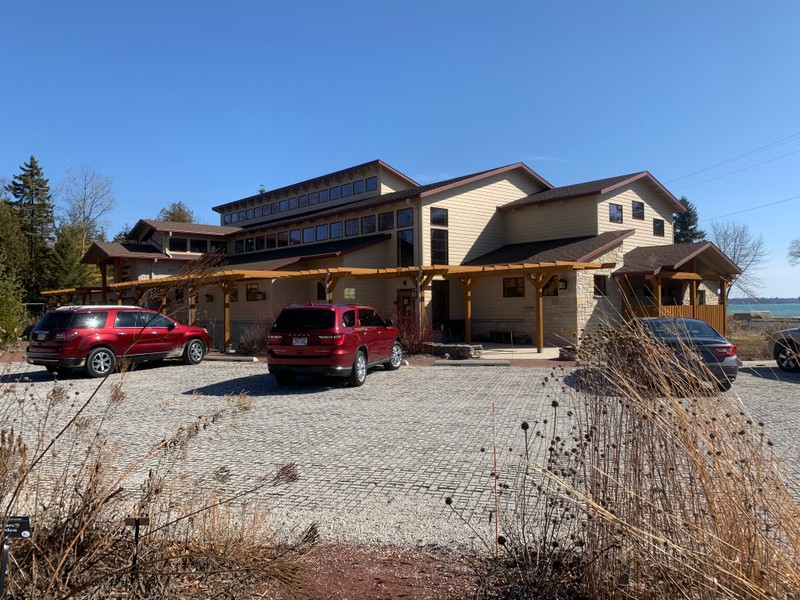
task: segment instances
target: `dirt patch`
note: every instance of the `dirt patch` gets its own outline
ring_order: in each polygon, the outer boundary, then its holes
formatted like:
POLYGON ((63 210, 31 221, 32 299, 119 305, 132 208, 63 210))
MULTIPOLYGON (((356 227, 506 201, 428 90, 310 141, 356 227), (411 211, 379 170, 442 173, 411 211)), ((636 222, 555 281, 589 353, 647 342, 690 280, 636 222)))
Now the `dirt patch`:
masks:
MULTIPOLYGON (((452 551, 380 546, 358 546, 343 544, 323 544, 314 549, 304 560, 304 578, 307 589, 307 598, 318 600, 382 600, 386 599, 441 600, 459 600, 473 597, 477 586, 475 576, 464 558, 452 551)), ((293 597, 272 590, 270 596, 280 600, 289 600, 293 597)))

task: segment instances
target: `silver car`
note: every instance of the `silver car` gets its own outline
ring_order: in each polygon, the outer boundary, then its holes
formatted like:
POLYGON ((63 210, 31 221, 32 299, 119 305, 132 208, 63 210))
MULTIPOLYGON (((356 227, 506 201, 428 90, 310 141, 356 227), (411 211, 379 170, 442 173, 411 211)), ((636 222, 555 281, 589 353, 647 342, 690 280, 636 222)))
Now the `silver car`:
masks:
POLYGON ((779 368, 784 371, 791 372, 800 372, 800 328, 791 328, 775 332, 769 339, 769 354, 774 357, 779 368))

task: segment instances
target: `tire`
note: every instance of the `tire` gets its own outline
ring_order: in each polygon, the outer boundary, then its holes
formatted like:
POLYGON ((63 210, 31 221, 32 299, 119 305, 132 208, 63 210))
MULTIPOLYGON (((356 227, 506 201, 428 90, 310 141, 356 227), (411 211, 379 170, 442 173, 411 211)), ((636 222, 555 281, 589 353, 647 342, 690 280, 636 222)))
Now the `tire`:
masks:
POLYGON ((367 369, 367 363, 365 354, 359 350, 355 355, 352 370, 350 375, 348 381, 352 387, 359 387, 363 385, 366 379, 367 369))
POLYGON ((402 363, 403 359, 403 350, 402 346, 399 341, 395 341, 389 361, 384 365, 384 368, 391 371, 399 369, 402 363))
POLYGON ((205 353, 205 347, 202 341, 198 339, 191 339, 186 346, 183 355, 184 362, 189 365, 194 365, 198 364, 203 360, 205 353))
POLYGON ((47 365, 46 368, 47 371, 51 373, 55 373, 58 372, 59 368, 59 367, 51 365, 47 365))
POLYGON ((112 373, 116 366, 116 357, 113 351, 105 347, 97 347, 90 351, 87 357, 85 365, 85 370, 88 375, 95 378, 106 377, 112 373))
POLYGON ((726 380, 724 381, 718 381, 717 384, 719 390, 723 392, 730 390, 732 386, 732 382, 730 380, 726 380))
POLYGON ((280 386, 287 386, 293 384, 295 381, 295 377, 294 373, 284 371, 273 374, 277 384, 280 386))
POLYGON ((799 355, 800 351, 792 342, 782 342, 780 341, 775 344, 774 357, 779 368, 784 371, 789 372, 800 372, 800 364, 799 355))

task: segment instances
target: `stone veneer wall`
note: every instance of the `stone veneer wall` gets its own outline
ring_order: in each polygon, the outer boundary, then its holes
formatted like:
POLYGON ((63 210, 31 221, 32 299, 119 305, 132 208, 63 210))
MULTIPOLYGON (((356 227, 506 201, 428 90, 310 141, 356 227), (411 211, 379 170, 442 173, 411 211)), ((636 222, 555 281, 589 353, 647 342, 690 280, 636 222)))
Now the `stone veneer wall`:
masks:
POLYGON ((616 263, 615 267, 611 269, 588 270, 577 272, 577 329, 576 338, 595 331, 602 325, 614 325, 621 322, 622 292, 616 281, 610 274, 623 263, 623 249, 620 247, 594 259, 595 262, 616 263), (606 297, 594 295, 594 278, 597 274, 607 276, 606 287, 606 297))

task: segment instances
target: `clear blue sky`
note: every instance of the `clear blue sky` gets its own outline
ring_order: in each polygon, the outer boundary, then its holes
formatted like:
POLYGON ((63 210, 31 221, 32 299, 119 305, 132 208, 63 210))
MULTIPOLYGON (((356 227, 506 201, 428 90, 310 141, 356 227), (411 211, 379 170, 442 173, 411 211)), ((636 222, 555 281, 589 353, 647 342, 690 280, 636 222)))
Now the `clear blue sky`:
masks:
POLYGON ((53 185, 63 180, 66 170, 84 162, 113 179, 118 204, 109 221, 109 235, 177 200, 187 203, 204 223, 219 222, 209 207, 241 197, 378 158, 424 184, 522 160, 556 186, 647 169, 677 196, 685 195, 698 207, 702 226, 727 215, 765 236, 770 252, 764 296, 800 296, 800 266, 789 267, 786 248, 800 233, 800 134, 800 100, 800 4, 794 0, 546 1, 302 2, 213 1, 49 2, 5 2, 0 10, 0 58, 5 80, 0 97, 0 176, 11 179, 30 155, 36 156, 53 185), (763 151, 684 177, 781 140, 787 140, 763 151))

